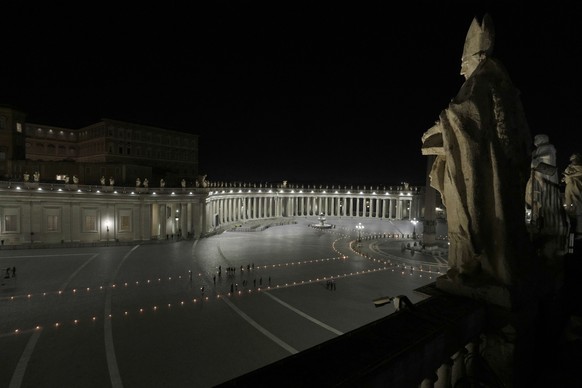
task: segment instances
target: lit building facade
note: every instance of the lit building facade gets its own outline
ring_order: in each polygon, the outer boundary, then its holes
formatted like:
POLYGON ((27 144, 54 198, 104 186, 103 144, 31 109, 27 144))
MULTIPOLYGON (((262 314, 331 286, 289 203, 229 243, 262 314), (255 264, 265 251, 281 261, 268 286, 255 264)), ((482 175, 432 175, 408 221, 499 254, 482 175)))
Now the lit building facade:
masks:
POLYGON ((287 217, 316 217, 321 214, 358 219, 373 218, 382 220, 419 218, 423 192, 422 188, 402 186, 384 189, 337 189, 278 187, 190 187, 168 188, 107 186, 0 181, 0 239, 3 245, 54 243, 98 243, 118 241, 141 241, 174 238, 195 238, 251 220, 287 217))
POLYGON ((80 129, 70 129, 26 122, 26 115, 13 107, 0 106, 0 239, 3 245, 50 243, 91 243, 198 237, 248 220, 294 217, 326 216, 386 219, 414 219, 420 217, 424 189, 406 186, 358 189, 289 186, 286 182, 269 187, 247 184, 211 183, 198 178, 198 136, 154 127, 107 119, 80 129), (146 178, 150 184, 142 184, 146 178))
POLYGON ((198 175, 198 135, 150 126, 108 119, 103 119, 98 122, 79 129, 72 129, 26 122, 26 114, 14 108, 0 105, 0 176, 7 180, 23 180, 25 173, 30 175, 38 171, 42 181, 56 183, 66 176, 71 177, 76 176, 81 184, 99 184, 101 177, 111 178, 119 185, 133 184, 137 178, 158 182, 163 179, 170 184, 179 182, 183 179, 193 182, 198 175))

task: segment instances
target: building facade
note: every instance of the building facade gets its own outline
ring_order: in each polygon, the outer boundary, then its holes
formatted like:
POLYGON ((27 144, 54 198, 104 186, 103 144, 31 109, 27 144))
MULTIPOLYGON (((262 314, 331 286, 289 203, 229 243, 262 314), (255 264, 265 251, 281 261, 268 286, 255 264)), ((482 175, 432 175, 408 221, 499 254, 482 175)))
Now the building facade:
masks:
POLYGON ((98 243, 112 241, 137 241, 197 237, 235 224, 258 219, 326 216, 387 219, 420 219, 423 189, 406 185, 386 188, 308 187, 283 183, 276 185, 210 183, 198 175, 198 136, 151 126, 106 119, 79 129, 72 129, 27 122, 24 113, 12 107, 0 105, 0 239, 3 245, 54 243, 98 243))
POLYGON ((134 187, 26 182, 0 181, 0 239, 3 245, 54 243, 99 243, 155 240, 173 238, 198 238, 212 232, 251 220, 275 218, 314 217, 315 221, 320 214, 338 217, 412 220, 419 217, 423 192, 422 188, 402 186, 384 189, 311 188, 289 187, 282 185, 275 187, 258 187, 249 185, 222 187, 206 182, 202 186, 172 188, 164 187, 134 187))
POLYGON ((24 113, 12 107, 0 106, 0 176, 7 180, 23 180, 24 175, 39 172, 41 181, 57 183, 67 177, 75 177, 83 184, 99 184, 102 177, 114 180, 119 185, 131 185, 138 178, 156 182, 163 179, 170 184, 176 184, 183 179, 193 182, 198 175, 198 135, 145 125, 106 119, 79 129, 71 129, 42 124, 28 123, 24 113))

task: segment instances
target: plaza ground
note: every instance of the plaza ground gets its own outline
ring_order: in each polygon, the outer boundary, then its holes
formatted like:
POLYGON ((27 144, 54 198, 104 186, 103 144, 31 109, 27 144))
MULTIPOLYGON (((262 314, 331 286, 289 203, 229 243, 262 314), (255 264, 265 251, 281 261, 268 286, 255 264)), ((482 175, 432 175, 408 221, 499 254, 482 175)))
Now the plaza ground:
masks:
MULTIPOLYGON (((210 387, 336 337, 392 313, 393 305, 376 308, 372 301, 381 296, 407 295, 414 303, 427 296, 414 290, 433 282, 446 261, 439 254, 415 252, 403 249, 403 244, 414 244, 415 240, 390 237, 385 235, 412 235, 413 227, 409 221, 365 220, 350 218, 327 218, 333 228, 321 230, 309 226, 318 223, 317 217, 295 218, 292 224, 250 229, 255 231, 228 231, 197 240, 115 246, 0 250, 0 268, 16 267, 16 277, 7 279, 0 291, 0 387, 210 387), (351 250, 359 236, 355 227, 361 221, 363 225, 361 247, 351 250)), ((419 223, 416 233, 423 232, 419 223)))

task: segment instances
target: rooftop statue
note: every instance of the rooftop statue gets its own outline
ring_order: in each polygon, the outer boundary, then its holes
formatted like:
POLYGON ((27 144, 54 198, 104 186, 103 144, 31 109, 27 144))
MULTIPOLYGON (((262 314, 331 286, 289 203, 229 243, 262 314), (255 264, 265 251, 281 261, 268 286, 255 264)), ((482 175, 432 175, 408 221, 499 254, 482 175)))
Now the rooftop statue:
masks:
POLYGON ((531 211, 530 224, 530 232, 533 238, 532 240, 543 257, 551 258, 564 253, 567 247, 568 221, 562 202, 562 198, 559 186, 559 179, 556 164, 556 149, 549 141, 549 137, 545 134, 539 134, 534 137, 535 148, 532 153, 530 178, 527 183, 525 193, 526 204, 530 206, 531 211))
POLYGON ((576 153, 570 156, 570 163, 564 171, 562 181, 566 183, 565 190, 565 199, 564 204, 567 214, 568 214, 573 225, 572 226, 576 234, 576 238, 578 239, 582 238, 582 154, 576 153))
POLYGON ((528 257, 528 239, 524 216, 525 203, 524 198, 525 187, 530 171, 530 154, 531 137, 520 99, 520 93, 513 85, 504 67, 492 54, 494 42, 494 30, 492 20, 489 15, 485 15, 480 23, 476 17, 472 22, 466 36, 460 71, 465 80, 457 94, 440 114, 434 126, 422 135, 422 154, 436 156, 430 172, 430 185, 440 192, 446 210, 449 236, 448 277, 453 281, 465 283, 478 282, 491 284, 510 285, 515 282, 520 262, 528 257))

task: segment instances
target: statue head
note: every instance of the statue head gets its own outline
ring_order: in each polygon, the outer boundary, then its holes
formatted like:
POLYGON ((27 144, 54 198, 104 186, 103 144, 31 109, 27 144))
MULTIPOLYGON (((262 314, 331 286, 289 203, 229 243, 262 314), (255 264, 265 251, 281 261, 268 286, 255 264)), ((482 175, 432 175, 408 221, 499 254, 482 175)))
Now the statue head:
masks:
POLYGON ((570 161, 573 163, 571 164, 582 165, 582 154, 578 153, 575 153, 570 156, 570 161))
POLYGON ((464 59, 479 53, 485 53, 486 55, 490 55, 493 49, 495 36, 493 23, 491 17, 487 14, 485 14, 480 24, 476 17, 473 20, 467 33, 465 41, 462 59, 464 59))
POLYGON ((461 60, 461 76, 462 74, 467 80, 481 61, 492 53, 494 42, 494 27, 491 17, 487 14, 485 14, 481 23, 475 17, 473 20, 467 33, 461 60))
POLYGON ((549 143, 549 139, 548 135, 543 134, 539 134, 534 137, 534 144, 536 147, 544 144, 548 144, 549 143))

